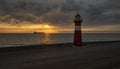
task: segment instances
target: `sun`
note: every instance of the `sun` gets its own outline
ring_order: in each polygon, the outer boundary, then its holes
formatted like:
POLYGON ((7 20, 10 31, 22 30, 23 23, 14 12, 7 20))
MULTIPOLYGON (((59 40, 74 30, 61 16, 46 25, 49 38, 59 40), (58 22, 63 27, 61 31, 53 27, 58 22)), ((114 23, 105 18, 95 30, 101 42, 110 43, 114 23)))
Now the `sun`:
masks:
POLYGON ((53 25, 45 24, 44 24, 40 26, 42 27, 40 28, 45 29, 51 29, 55 27, 53 25))
POLYGON ((45 30, 46 29, 48 29, 53 28, 49 25, 44 25, 45 30))
POLYGON ((58 31, 54 29, 55 27, 51 25, 46 24, 41 27, 43 32, 47 34, 50 33, 56 33, 58 31))

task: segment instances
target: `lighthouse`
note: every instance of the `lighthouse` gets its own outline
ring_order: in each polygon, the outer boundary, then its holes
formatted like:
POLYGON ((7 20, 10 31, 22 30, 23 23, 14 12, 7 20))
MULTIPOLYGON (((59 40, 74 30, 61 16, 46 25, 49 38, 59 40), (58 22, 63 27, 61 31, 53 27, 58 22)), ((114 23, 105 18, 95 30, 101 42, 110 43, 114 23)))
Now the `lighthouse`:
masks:
POLYGON ((81 22, 83 21, 79 13, 78 12, 76 16, 75 14, 75 17, 73 21, 74 21, 75 25, 74 38, 73 45, 74 47, 78 47, 82 46, 82 39, 81 26, 81 22))

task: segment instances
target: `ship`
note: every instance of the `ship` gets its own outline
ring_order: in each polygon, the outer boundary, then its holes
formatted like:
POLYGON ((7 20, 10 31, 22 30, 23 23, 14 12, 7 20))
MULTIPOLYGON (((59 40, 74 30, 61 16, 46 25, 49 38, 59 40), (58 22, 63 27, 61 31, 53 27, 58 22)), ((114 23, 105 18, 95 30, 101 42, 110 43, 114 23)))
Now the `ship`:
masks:
POLYGON ((33 32, 33 34, 44 34, 44 32, 33 32))

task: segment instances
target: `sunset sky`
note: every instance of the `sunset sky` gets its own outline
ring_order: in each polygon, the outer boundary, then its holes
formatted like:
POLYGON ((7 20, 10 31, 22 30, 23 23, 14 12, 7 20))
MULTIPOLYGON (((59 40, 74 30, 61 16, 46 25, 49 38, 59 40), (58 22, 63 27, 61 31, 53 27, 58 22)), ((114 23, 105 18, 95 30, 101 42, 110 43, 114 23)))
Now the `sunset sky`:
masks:
POLYGON ((82 31, 85 32, 90 33, 88 32, 97 33, 101 32, 110 33, 120 33, 120 0, 0 0, 0 33, 31 33, 35 31, 39 32, 58 33, 72 33, 74 29, 74 26, 73 19, 77 12, 80 12, 81 17, 83 18, 82 27, 82 31))

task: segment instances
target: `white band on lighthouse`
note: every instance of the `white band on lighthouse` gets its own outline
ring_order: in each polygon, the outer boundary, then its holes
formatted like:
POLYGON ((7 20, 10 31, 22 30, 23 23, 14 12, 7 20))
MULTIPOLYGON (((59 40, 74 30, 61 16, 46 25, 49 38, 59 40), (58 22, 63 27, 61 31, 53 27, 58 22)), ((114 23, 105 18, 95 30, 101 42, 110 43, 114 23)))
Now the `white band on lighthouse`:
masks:
POLYGON ((75 30, 78 31, 82 30, 81 29, 81 26, 75 26, 75 30))

